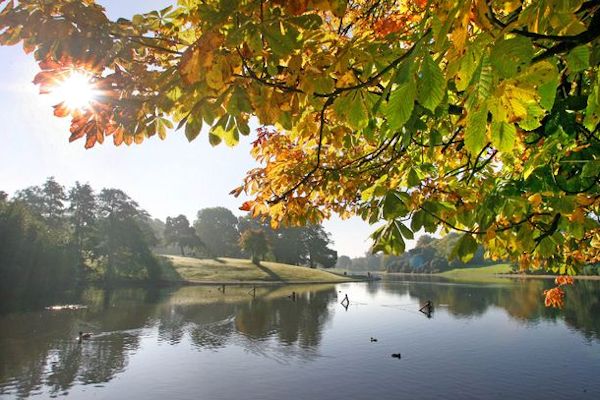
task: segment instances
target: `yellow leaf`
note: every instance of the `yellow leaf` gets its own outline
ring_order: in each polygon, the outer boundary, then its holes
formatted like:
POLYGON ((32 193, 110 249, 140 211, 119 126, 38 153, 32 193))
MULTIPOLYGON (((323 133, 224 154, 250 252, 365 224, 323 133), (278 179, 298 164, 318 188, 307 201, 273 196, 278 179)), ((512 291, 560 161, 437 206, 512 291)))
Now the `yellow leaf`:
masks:
POLYGON ((537 207, 541 204, 542 200, 542 196, 538 193, 537 193, 528 197, 528 201, 535 207, 537 207))
POLYGON ((221 64, 213 64, 212 68, 206 73, 206 81, 208 86, 214 89, 218 90, 223 87, 223 77, 221 68, 221 64))
POLYGON ((336 87, 340 88, 344 87, 348 87, 352 86, 356 83, 356 79, 353 72, 351 71, 347 71, 343 76, 338 79, 336 83, 336 87))
POLYGON ((201 70, 210 66, 213 62, 214 56, 214 52, 221 44, 223 40, 222 36, 220 34, 212 32, 208 32, 198 39, 195 44, 189 47, 184 53, 178 66, 178 70, 184 82, 189 85, 197 83, 202 79, 201 70))
POLYGON ((595 199, 594 197, 590 197, 582 193, 578 194, 577 193, 576 200, 579 205, 586 206, 592 205, 595 201, 595 199))

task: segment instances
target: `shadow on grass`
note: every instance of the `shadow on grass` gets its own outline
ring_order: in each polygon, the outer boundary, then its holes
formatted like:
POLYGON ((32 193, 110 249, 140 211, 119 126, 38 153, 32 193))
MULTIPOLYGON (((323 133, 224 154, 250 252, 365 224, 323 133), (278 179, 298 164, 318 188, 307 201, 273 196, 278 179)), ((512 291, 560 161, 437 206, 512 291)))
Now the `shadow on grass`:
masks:
POLYGON ((284 281, 278 274, 274 272, 269 268, 263 265, 259 262, 259 263, 254 264, 256 267, 268 275, 271 280, 278 281, 284 281))
POLYGON ((227 262, 223 260, 218 257, 214 257, 213 259, 212 257, 212 260, 219 263, 224 264, 227 262))
POLYGON ((162 256, 157 257, 157 261, 159 265, 160 275, 160 280, 165 281, 183 281, 184 279, 175 268, 171 260, 162 256))

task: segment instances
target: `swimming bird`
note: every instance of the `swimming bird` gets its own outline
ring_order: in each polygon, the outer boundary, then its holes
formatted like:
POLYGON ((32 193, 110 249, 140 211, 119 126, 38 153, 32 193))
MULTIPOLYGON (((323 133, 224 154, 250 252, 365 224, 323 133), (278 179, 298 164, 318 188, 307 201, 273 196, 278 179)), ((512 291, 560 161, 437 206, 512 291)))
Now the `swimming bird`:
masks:
POLYGON ((395 353, 391 355, 394 359, 395 358, 401 359, 401 354, 399 353, 395 353))
POLYGON ((79 340, 90 339, 92 337, 92 333, 87 332, 87 333, 80 331, 78 337, 79 340))
POLYGON ((372 342, 376 342, 379 340, 376 338, 371 337, 370 340, 372 342))

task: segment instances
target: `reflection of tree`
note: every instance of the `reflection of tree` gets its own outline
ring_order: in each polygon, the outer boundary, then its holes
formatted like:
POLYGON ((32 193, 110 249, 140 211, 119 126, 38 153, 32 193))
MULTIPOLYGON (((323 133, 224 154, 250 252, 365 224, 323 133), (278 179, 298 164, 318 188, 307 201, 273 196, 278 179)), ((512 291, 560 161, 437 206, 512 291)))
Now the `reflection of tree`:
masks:
MULTIPOLYGON (((27 397, 45 385, 49 393, 58 394, 69 390, 75 382, 92 383, 106 382, 112 379, 115 374, 123 370, 127 363, 127 352, 136 350, 139 346, 138 334, 127 330, 142 328, 147 320, 152 307, 141 305, 144 298, 144 290, 118 290, 111 293, 98 290, 87 290, 82 295, 89 308, 84 310, 54 312, 42 311, 11 315, 0 318, 0 343, 7 344, 0 348, 0 382, 15 381, 18 397, 27 397), (80 343, 75 339, 79 330, 92 330, 99 335, 88 341, 80 343)), ((0 387, 0 395, 5 390, 0 387)))
POLYGON ((565 323, 583 334, 586 338, 600 340, 600 319, 596 316, 600 315, 600 297, 597 295, 600 289, 600 283, 593 281, 577 281, 575 285, 567 288, 567 295, 564 310, 557 310, 545 307, 542 295, 544 289, 552 286, 552 281, 530 279, 519 281, 508 281, 503 285, 482 285, 454 283, 434 277, 408 277, 413 283, 409 285, 399 285, 391 281, 383 281, 380 287, 387 292, 402 295, 408 294, 421 304, 431 299, 435 305, 446 305, 449 313, 458 317, 469 317, 481 315, 487 311, 489 307, 493 306, 502 308, 513 318, 519 321, 528 323, 544 320, 564 319, 565 323), (428 283, 422 283, 426 278, 428 283))
MULTIPOLYGON (((423 304, 428 300, 432 301, 434 305, 446 305, 449 312, 458 317, 469 317, 483 314, 493 302, 493 296, 490 298, 488 288, 484 286, 454 284, 440 281, 440 279, 424 277, 428 280, 423 283, 423 279, 413 278, 414 283, 410 285, 403 285, 399 287, 400 293, 403 295, 408 294, 412 297, 416 297, 419 304, 423 304)), ((386 291, 393 291, 398 285, 384 281, 382 285, 386 291)))
POLYGON ((317 292, 308 292, 298 295, 295 301, 285 297, 268 300, 257 299, 256 301, 243 305, 237 314, 235 322, 237 330, 249 337, 260 339, 268 337, 276 332, 280 343, 287 345, 297 344, 303 348, 314 348, 319 345, 321 337, 321 331, 324 324, 329 318, 328 306, 336 297, 336 293, 333 289, 317 292))
POLYGON ((589 340, 600 340, 600 305, 599 286, 598 282, 588 281, 579 281, 572 287, 567 288, 567 294, 564 315, 565 322, 582 333, 589 340))
MULTIPOLYGON (((187 336, 195 346, 201 349, 215 349, 234 343, 256 353, 264 353, 263 342, 271 337, 284 347, 267 350, 266 356, 276 356, 295 345, 303 350, 302 356, 310 356, 310 350, 315 350, 320 343, 322 327, 329 318, 328 306, 335 298, 334 286, 316 289, 307 288, 264 288, 257 290, 256 299, 249 296, 247 288, 227 288, 226 294, 204 288, 184 288, 167 297, 164 291, 137 289, 89 290, 80 293, 80 299, 68 298, 69 302, 79 302, 88 305, 88 309, 55 312, 43 311, 8 315, 0 318, 0 382, 14 382, 18 397, 27 397, 39 389, 54 396, 66 392, 77 382, 91 384, 109 381, 126 368, 129 354, 139 349, 140 335, 143 328, 153 326, 158 327, 158 340, 176 344, 187 336), (79 330, 95 332, 91 340, 80 343, 75 339, 79 330), (299 290, 295 302, 286 296, 293 290, 299 290)), ((5 394, 7 389, 0 385, 0 394, 5 394)))
MULTIPOLYGON (((281 360, 294 356, 309 360, 318 353, 324 327, 331 317, 329 305, 336 301, 335 286, 316 288, 259 288, 254 299, 248 293, 248 288, 228 288, 225 294, 209 288, 183 288, 177 291, 147 291, 142 289, 88 290, 81 294, 81 300, 90 307, 84 310, 55 312, 41 311, 0 316, 0 383, 13 382, 17 397, 27 397, 39 389, 52 395, 67 392, 77 381, 84 384, 106 382, 127 367, 129 355, 139 348, 142 328, 158 327, 158 341, 175 344, 187 339, 199 349, 217 349, 233 344, 253 353, 281 360), (92 331, 98 334, 90 340, 79 344, 75 338, 79 330, 92 331), (287 297, 293 290, 297 293, 295 301, 287 297)), ((381 290, 396 296, 409 296, 418 304, 431 299, 435 305, 445 304, 449 313, 460 318, 481 315, 491 307, 502 308, 513 318, 522 323, 544 320, 564 319, 565 323, 581 333, 589 340, 600 340, 600 299, 597 295, 600 282, 582 281, 567 289, 567 298, 564 310, 559 311, 543 307, 542 290, 551 285, 550 281, 529 280, 501 285, 467 285, 444 282, 415 282, 399 284, 385 281, 367 286, 370 293, 381 290)), ((7 388, 0 384, 0 395, 7 393, 7 388)))

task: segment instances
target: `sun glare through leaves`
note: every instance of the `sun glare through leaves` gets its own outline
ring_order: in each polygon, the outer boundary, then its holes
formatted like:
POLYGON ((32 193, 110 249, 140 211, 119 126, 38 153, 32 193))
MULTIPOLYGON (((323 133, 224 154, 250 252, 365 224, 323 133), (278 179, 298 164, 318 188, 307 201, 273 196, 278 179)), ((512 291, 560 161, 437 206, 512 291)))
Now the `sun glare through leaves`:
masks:
POLYGON ((63 109, 68 113, 85 110, 90 107, 92 102, 97 98, 97 91, 91 81, 91 76, 83 71, 76 70, 66 73, 64 78, 56 82, 55 88, 50 93, 60 102, 63 109))

